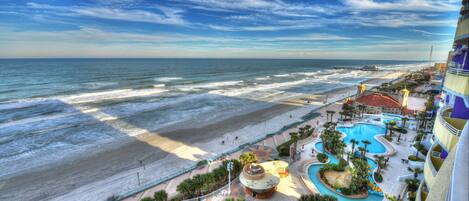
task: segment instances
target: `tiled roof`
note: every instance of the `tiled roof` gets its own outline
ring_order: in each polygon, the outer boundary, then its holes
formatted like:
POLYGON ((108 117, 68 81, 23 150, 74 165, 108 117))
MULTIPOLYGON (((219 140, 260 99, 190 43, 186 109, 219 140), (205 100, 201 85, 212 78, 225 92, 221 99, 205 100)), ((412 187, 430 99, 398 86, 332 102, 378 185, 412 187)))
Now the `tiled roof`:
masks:
POLYGON ((401 104, 398 101, 391 97, 385 94, 375 92, 375 93, 370 94, 362 96, 356 99, 357 102, 364 105, 377 107, 392 108, 401 108, 401 104))

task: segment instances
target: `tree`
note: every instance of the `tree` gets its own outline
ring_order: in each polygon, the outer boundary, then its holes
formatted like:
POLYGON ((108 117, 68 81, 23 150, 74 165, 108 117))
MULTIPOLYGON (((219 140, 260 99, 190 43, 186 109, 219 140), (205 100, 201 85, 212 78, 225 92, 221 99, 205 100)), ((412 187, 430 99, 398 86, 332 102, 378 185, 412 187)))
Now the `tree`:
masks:
POLYGON ((258 160, 256 156, 253 152, 246 152, 242 154, 239 158, 240 161, 243 165, 244 166, 248 165, 252 163, 256 163, 258 160))
POLYGON ((417 191, 419 184, 420 183, 418 179, 406 179, 405 182, 407 184, 407 188, 410 192, 414 192, 417 191))
POLYGON ((355 151, 355 145, 358 145, 359 143, 360 142, 355 139, 351 139, 350 141, 352 144, 352 152, 354 155, 355 151))
POLYGON ((292 157, 292 159, 295 159, 296 157, 297 148, 297 144, 299 137, 298 133, 294 132, 291 132, 290 134, 292 142, 293 140, 294 145, 294 149, 293 153, 290 153, 292 157))
POLYGON ((407 168, 412 172, 414 173, 414 179, 418 179, 417 178, 421 173, 423 173, 423 170, 422 169, 417 167, 418 168, 409 168, 411 167, 407 168))
POLYGON ((366 149, 362 147, 358 147, 359 150, 361 155, 361 158, 365 158, 365 155, 366 149))
POLYGON ((330 110, 328 110, 326 111, 327 115, 327 121, 330 122, 332 122, 333 120, 333 115, 337 112, 330 110), (329 120, 329 115, 330 117, 330 121, 329 120))
POLYGON ((381 174, 381 171, 384 165, 383 163, 385 162, 385 157, 382 155, 375 155, 376 159, 377 166, 377 170, 378 174, 381 174))
POLYGON ((167 201, 168 197, 168 195, 166 191, 165 190, 161 190, 154 193, 154 200, 157 201, 167 201))
POLYGON ((406 124, 406 122, 410 119, 408 117, 404 117, 400 120, 402 120, 402 127, 405 128, 406 124))
POLYGON ((303 195, 297 200, 300 201, 337 201, 337 198, 333 197, 334 196, 324 195, 316 194, 313 194, 309 195, 303 195))
POLYGON ((396 122, 392 120, 389 122, 390 130, 389 128, 390 136, 391 137, 393 137, 393 130, 396 125, 396 122))
POLYGON ((387 135, 389 128, 389 123, 387 122, 385 122, 385 128, 386 128, 384 136, 386 139, 387 135))
POLYGON ((364 145, 364 151, 366 154, 367 150, 367 146, 372 143, 368 140, 363 140, 361 141, 364 145))

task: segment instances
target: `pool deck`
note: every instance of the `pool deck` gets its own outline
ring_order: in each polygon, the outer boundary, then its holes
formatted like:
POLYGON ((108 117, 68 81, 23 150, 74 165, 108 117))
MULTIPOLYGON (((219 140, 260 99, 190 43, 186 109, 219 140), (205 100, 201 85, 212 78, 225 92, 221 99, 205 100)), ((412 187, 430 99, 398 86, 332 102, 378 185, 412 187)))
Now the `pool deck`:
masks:
MULTIPOLYGON (((407 134, 402 134, 401 139, 399 144, 396 143, 398 136, 395 132, 393 136, 393 142, 389 142, 380 135, 374 136, 386 147, 387 151, 385 154, 389 156, 388 166, 382 170, 383 178, 383 182, 378 184, 385 194, 391 194, 396 196, 401 195, 402 198, 406 185, 404 182, 397 181, 400 176, 411 174, 407 171, 408 164, 403 164, 401 159, 407 159, 408 155, 412 153, 410 147, 412 143, 410 140, 414 138, 417 132, 410 130, 409 129, 407 134)), ((311 150, 315 148, 316 141, 314 141, 304 145, 305 149, 299 162, 300 173, 299 177, 307 177, 309 180, 308 169, 311 164, 318 163, 316 157, 311 154, 311 150)), ((310 193, 317 193, 317 189, 311 181, 303 183, 304 187, 310 189, 310 193)), ((374 154, 368 154, 367 157, 374 158, 374 154)), ((360 123, 360 121, 356 121, 353 123, 360 123)), ((383 198, 384 201, 389 199, 383 198)))
POLYGON ((407 159, 408 155, 412 154, 410 147, 413 142, 410 141, 416 136, 416 131, 409 130, 408 134, 402 134, 400 144, 396 143, 398 135, 394 135, 394 141, 389 143, 398 150, 395 154, 389 158, 388 166, 382 171, 383 177, 383 182, 377 185, 382 189, 384 193, 389 194, 395 195, 396 197, 399 195, 404 196, 403 193, 405 189, 406 185, 404 182, 399 182, 398 177, 410 174, 412 173, 407 170, 408 164, 404 164, 401 159, 407 159))

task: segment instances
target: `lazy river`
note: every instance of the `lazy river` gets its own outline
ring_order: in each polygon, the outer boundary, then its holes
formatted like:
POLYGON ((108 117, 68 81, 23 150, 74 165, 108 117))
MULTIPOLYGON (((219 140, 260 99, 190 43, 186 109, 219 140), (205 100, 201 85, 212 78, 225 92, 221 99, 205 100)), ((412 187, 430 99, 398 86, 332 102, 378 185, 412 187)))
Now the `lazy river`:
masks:
MULTIPOLYGON (((374 139, 374 136, 380 134, 384 134, 385 130, 384 128, 375 125, 367 124, 356 124, 352 127, 337 127, 337 130, 342 132, 348 136, 344 140, 345 144, 350 144, 350 140, 353 138, 360 141, 363 140, 369 140, 372 144, 368 145, 369 152, 374 153, 385 153, 386 149, 381 143, 374 139)), ((340 201, 382 201, 384 197, 375 193, 369 193, 369 196, 367 198, 359 199, 353 199, 345 197, 327 188, 324 184, 320 182, 316 175, 319 171, 323 165, 321 164, 312 164, 308 170, 308 174, 311 180, 322 195, 330 195, 336 197, 340 201)), ((338 164, 338 159, 334 156, 328 152, 324 151, 322 142, 320 142, 315 144, 315 148, 319 151, 326 154, 329 158, 329 163, 338 164)), ((368 158, 367 157, 367 161, 370 166, 371 171, 375 169, 377 165, 372 159, 368 158)), ((375 183, 373 178, 372 178, 370 173, 370 182, 375 183)))

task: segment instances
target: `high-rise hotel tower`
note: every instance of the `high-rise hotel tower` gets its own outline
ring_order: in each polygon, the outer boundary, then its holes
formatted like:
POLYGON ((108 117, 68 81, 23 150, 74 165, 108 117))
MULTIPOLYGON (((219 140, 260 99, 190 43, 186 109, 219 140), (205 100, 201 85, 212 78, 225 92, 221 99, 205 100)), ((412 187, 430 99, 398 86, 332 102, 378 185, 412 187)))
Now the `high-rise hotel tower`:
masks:
POLYGON ((432 146, 426 158, 424 169, 424 180, 421 184, 417 193, 417 201, 423 200, 430 201, 469 201, 469 123, 467 123, 469 116, 469 8, 469 0, 463 0, 454 41, 453 48, 448 61, 449 65, 446 72, 443 84, 442 96, 443 98, 438 111, 433 130, 432 146))

